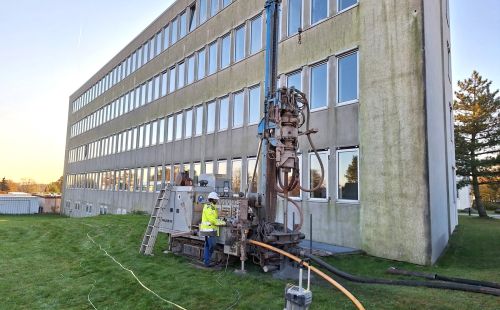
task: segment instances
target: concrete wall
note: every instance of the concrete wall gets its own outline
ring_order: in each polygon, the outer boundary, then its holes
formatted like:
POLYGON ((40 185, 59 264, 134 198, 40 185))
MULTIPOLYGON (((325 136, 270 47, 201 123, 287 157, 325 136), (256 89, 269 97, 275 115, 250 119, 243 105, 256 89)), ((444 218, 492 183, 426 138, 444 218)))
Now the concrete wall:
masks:
POLYGON ((448 69, 448 56, 450 43, 450 34, 448 21, 446 15, 446 1, 424 1, 425 33, 425 81, 427 128, 428 159, 429 171, 429 193, 431 232, 431 245, 432 249, 431 262, 434 263, 447 245, 449 238, 457 223, 456 202, 456 186, 454 168, 454 150, 451 111, 450 107, 452 100, 451 73, 448 69))
POLYGON ((362 248, 373 255, 422 264, 429 263, 429 218, 427 178, 425 105, 424 97, 423 19, 422 4, 420 0, 412 1, 364 1, 362 5, 364 14, 360 20, 360 27, 371 31, 362 31, 360 48, 361 62, 361 74, 360 116, 359 120, 361 149, 360 175, 361 183, 361 216, 360 227, 362 239, 362 248))

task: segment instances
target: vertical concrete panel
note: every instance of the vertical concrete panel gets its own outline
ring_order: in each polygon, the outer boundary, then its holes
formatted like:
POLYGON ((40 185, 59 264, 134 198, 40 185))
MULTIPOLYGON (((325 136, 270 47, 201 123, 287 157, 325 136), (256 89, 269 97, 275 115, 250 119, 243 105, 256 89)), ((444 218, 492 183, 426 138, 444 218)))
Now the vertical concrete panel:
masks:
POLYGON ((373 255, 424 264, 430 262, 429 237, 429 220, 427 191, 425 131, 423 69, 422 7, 420 0, 402 1, 377 1, 373 0, 360 3, 360 15, 361 41, 359 50, 360 76, 360 156, 361 212, 360 221, 363 249, 373 255))

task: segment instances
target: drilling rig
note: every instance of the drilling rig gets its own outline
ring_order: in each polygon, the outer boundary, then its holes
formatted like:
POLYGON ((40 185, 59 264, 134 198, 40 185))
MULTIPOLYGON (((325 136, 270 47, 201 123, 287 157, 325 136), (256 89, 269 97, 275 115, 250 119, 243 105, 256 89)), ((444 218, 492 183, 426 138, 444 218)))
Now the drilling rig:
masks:
MULTIPOLYGON (((295 88, 277 87, 278 65, 278 35, 280 0, 267 0, 265 6, 267 27, 265 57, 265 98, 263 104, 264 115, 258 127, 259 149, 255 170, 258 169, 258 192, 233 193, 230 187, 231 182, 224 175, 200 175, 197 184, 186 186, 180 184, 168 185, 161 191, 154 209, 140 248, 140 253, 151 255, 158 232, 167 233, 169 241, 169 251, 202 260, 203 254, 204 238, 198 234, 203 206, 207 201, 208 192, 216 191, 221 198, 218 203, 219 216, 226 224, 220 228, 215 255, 215 261, 222 261, 226 255, 240 258, 241 264, 240 272, 244 272, 247 259, 252 258, 253 262, 260 265, 265 272, 284 269, 288 262, 287 258, 275 252, 255 245, 252 241, 261 242, 287 252, 297 247, 304 235, 301 231, 303 215, 301 206, 289 198, 289 193, 298 189, 309 192, 316 190, 303 188, 300 183, 299 159, 297 155, 300 135, 305 137, 319 160, 324 178, 323 165, 310 136, 318 131, 309 127, 310 110, 306 95, 295 88), (289 223, 289 203, 296 209, 299 216, 298 223, 289 223), (278 196, 283 203, 282 222, 276 222, 278 196)), ((251 183, 255 183, 255 171, 251 183)), ((321 186, 322 179, 317 186, 321 186)))

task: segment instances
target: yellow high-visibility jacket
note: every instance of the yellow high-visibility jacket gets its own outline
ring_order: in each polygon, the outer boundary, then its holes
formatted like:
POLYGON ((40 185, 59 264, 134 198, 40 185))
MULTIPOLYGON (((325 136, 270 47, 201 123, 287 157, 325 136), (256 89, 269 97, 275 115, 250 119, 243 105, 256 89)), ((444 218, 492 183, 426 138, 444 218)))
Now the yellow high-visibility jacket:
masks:
POLYGON ((217 237, 219 234, 219 230, 217 225, 220 225, 220 222, 218 220, 218 212, 217 208, 215 204, 207 203, 209 204, 204 204, 202 215, 202 220, 200 226, 200 232, 206 233, 215 232, 216 232, 217 237))

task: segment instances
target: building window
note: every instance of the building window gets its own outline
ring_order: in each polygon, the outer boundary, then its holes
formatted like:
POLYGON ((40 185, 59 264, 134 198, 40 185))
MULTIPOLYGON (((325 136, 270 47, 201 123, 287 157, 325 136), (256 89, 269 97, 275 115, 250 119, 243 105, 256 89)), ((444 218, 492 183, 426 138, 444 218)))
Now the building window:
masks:
POLYGON ((355 52, 348 55, 338 58, 338 73, 337 71, 338 88, 337 86, 338 91, 337 102, 340 104, 347 104, 357 102, 358 98, 358 54, 359 53, 355 52))
POLYGON ((180 170, 180 164, 175 164, 173 167, 173 181, 176 182, 177 178, 178 174, 179 176, 180 170))
POLYGON ((245 58, 246 55, 245 50, 245 33, 246 35, 245 29, 246 29, 244 25, 235 30, 235 38, 234 57, 234 61, 237 62, 245 58))
POLYGON ((193 179, 193 183, 195 186, 198 182, 198 178, 201 174, 201 163, 198 162, 193 164, 193 173, 192 177, 193 179))
POLYGON ((168 116, 167 121, 167 127, 168 125, 167 132, 167 142, 169 142, 173 141, 174 123, 174 117, 172 116, 168 116))
POLYGON ((227 175, 227 160, 219 160, 217 163, 217 172, 218 174, 227 175))
POLYGON ((235 194, 241 191, 241 187, 242 167, 242 160, 240 159, 236 159, 232 161, 232 169, 231 180, 232 190, 235 194))
POLYGON ((172 170, 170 165, 166 165, 165 168, 165 182, 168 184, 172 183, 171 182, 171 172, 172 170))
POLYGON ((192 136, 193 118, 193 110, 191 109, 186 111, 185 130, 185 138, 189 138, 192 136))
POLYGON ((159 121, 159 125, 158 136, 159 137, 158 142, 159 144, 163 144, 165 141, 165 119, 163 118, 159 121))
POLYGON ((210 9, 210 16, 212 17, 216 15, 218 11, 218 4, 219 0, 210 0, 211 4, 210 9))
POLYGON ((151 133, 152 131, 151 138, 151 144, 152 146, 156 145, 158 141, 158 137, 157 133, 158 129, 158 121, 155 121, 151 123, 151 133))
POLYGON ((232 0, 223 0, 223 8, 227 7, 230 3, 231 5, 232 0))
POLYGON ((172 45, 177 42, 178 36, 178 23, 177 19, 174 19, 171 24, 171 43, 172 45))
POLYGON ((176 85, 176 69, 177 68, 173 67, 170 69, 169 82, 169 93, 171 93, 175 91, 176 85))
POLYGON ((152 192, 154 191, 155 183, 155 175, 156 177, 155 171, 155 167, 151 167, 150 166, 149 171, 148 186, 147 184, 148 190, 146 191, 150 192, 152 192))
POLYGON ((169 28, 170 30, 169 25, 168 25, 164 27, 163 32, 163 50, 167 49, 169 46, 169 28))
POLYGON ((137 126, 136 128, 133 129, 132 140, 132 150, 135 150, 137 146, 138 130, 137 126))
POLYGON ((217 70, 217 42, 213 42, 209 47, 209 66, 208 73, 209 75, 215 73, 217 70))
POLYGON ((328 16, 328 0, 311 0, 311 25, 313 25, 320 21, 324 19, 328 16))
POLYGON ((197 77, 198 80, 200 80, 204 78, 205 77, 206 63, 206 54, 205 49, 203 49, 198 52, 197 77))
POLYGON ((261 94, 260 85, 249 89, 249 108, 248 110, 249 114, 248 124, 255 124, 259 122, 260 120, 260 105, 261 107, 260 96, 261 94))
POLYGON ((237 128, 243 126, 244 110, 244 93, 242 90, 241 92, 234 94, 233 105, 233 128, 237 128))
POLYGON ((196 113, 195 130, 195 135, 198 136, 202 135, 203 131, 203 107, 202 105, 195 108, 196 113))
POLYGON ((168 84, 167 85, 168 80, 167 76, 168 78, 167 72, 163 72, 165 73, 162 73, 161 82, 161 97, 166 96, 167 92, 168 84))
POLYGON ((138 147, 139 149, 143 147, 143 144, 144 140, 143 142, 144 132, 144 125, 143 125, 139 127, 139 134, 138 139, 139 143, 138 147))
POLYGON ((192 56, 188 58, 187 63, 188 68, 187 73, 187 84, 190 84, 194 82, 195 78, 195 58, 193 54, 192 56))
POLYGON ((221 38, 221 69, 223 69, 229 66, 231 61, 231 38, 230 34, 228 34, 221 38))
POLYGON ((147 84, 147 103, 150 103, 153 99, 153 80, 149 80, 147 84))
POLYGON ((352 7, 358 3, 358 0, 337 0, 338 2, 337 1, 338 12, 340 12, 344 10, 346 10, 352 7))
POLYGON ((200 7, 199 14, 200 24, 201 24, 206 21, 207 17, 207 1, 209 0, 200 0, 200 7))
POLYGON ((154 78, 154 89, 153 100, 155 100, 159 98, 160 94, 160 75, 159 75, 154 78))
POLYGON ((213 174, 214 172, 214 163, 211 161, 207 161, 209 162, 205 162, 205 174, 213 174))
POLYGON ((258 170, 259 169, 255 170, 256 160, 256 158, 248 158, 247 161, 247 181, 248 191, 252 193, 256 193, 258 189, 258 170), (252 185, 252 181, 254 170, 256 174, 253 184, 252 185))
POLYGON ((216 117, 215 112, 216 114, 215 107, 215 102, 211 102, 207 104, 207 134, 209 133, 213 133, 215 130, 215 121, 216 117))
POLYGON ((287 82, 287 87, 291 88, 292 87, 293 87, 298 90, 301 91, 302 87, 302 82, 301 75, 302 77, 301 71, 297 71, 286 76, 287 82))
POLYGON ((343 150, 337 150, 337 199, 340 201, 344 200, 351 201, 359 201, 359 160, 358 162, 359 154, 359 149, 345 149, 343 150))
POLYGON ((179 38, 182 38, 186 35, 187 31, 187 16, 186 12, 182 12, 184 13, 181 13, 179 23, 181 24, 179 25, 180 31, 179 38))
POLYGON ((156 182, 155 191, 158 192, 160 191, 164 184, 163 166, 157 166, 156 171, 156 179, 155 177, 156 182))
POLYGON ((185 63, 183 62, 178 65, 178 87, 179 89, 183 87, 184 87, 185 83, 185 63))
POLYGON ((176 115, 176 125, 175 140, 179 140, 182 139, 183 120, 183 116, 182 112, 176 115))
POLYGON ((195 29, 197 25, 196 16, 196 5, 194 5, 190 7, 189 12, 190 12, 189 17, 189 30, 190 32, 194 30, 195 29))
POLYGON ((322 108, 328 106, 328 84, 327 63, 322 63, 311 68, 311 72, 310 87, 311 91, 310 98, 310 104, 311 110, 322 108))
POLYGON ((219 128, 218 126, 219 131, 222 131, 227 129, 228 128, 229 108, 229 97, 225 97, 220 99, 219 104, 219 128))
POLYGON ((148 174, 148 168, 143 168, 142 171, 142 191, 145 192, 148 190, 148 179, 149 181, 148 174))
POLYGON ((155 45, 154 47, 155 41, 155 37, 152 37, 149 42, 149 60, 153 59, 155 56, 155 45))
POLYGON ((145 105, 146 103, 146 96, 147 84, 145 83, 141 85, 141 106, 145 105))
POLYGON ((150 144, 150 126, 151 124, 149 123, 145 125, 145 129, 144 142, 144 147, 148 147, 150 144))
POLYGON ((302 0, 289 0, 288 5, 288 36, 291 36, 297 33, 298 33, 299 28, 303 27, 302 26, 302 0))
POLYGON ((254 18, 251 22, 251 33, 250 50, 250 54, 253 54, 261 50, 262 46, 262 17, 260 14, 258 17, 254 18))
POLYGON ((321 169, 319 161, 315 153, 309 153, 309 187, 312 189, 318 187, 317 189, 310 193, 310 199, 328 199, 328 160, 329 154, 327 150, 322 152, 318 152, 320 158, 323 164, 324 168, 324 176, 323 181, 320 186, 321 176, 321 169))

